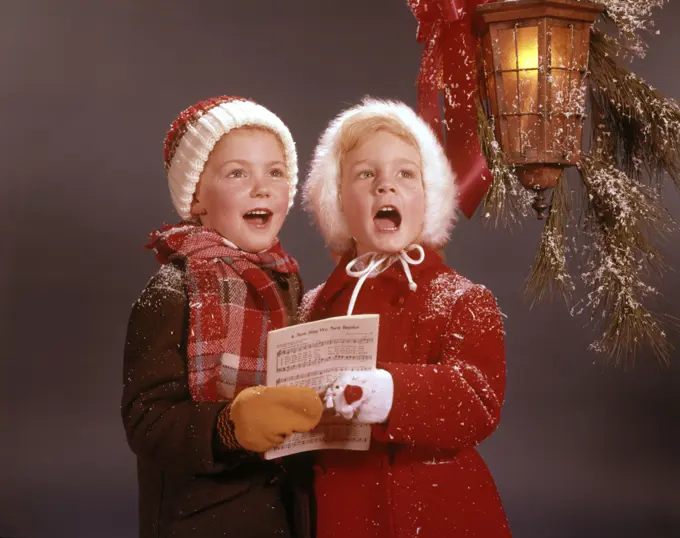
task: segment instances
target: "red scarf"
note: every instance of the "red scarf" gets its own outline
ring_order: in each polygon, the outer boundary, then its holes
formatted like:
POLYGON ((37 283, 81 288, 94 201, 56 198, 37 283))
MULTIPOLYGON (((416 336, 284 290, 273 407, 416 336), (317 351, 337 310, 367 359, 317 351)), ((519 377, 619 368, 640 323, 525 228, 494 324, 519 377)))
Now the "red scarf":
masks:
POLYGON ((174 260, 184 260, 190 309, 190 321, 187 351, 190 390, 194 401, 216 401, 231 400, 244 388, 264 384, 266 377, 266 344, 268 331, 286 326, 286 312, 276 285, 262 269, 268 269, 282 273, 295 273, 299 270, 296 261, 282 249, 278 241, 266 251, 254 254, 229 247, 218 233, 208 228, 186 223, 163 228, 151 234, 151 241, 145 247, 154 250, 160 263, 168 263, 174 260))

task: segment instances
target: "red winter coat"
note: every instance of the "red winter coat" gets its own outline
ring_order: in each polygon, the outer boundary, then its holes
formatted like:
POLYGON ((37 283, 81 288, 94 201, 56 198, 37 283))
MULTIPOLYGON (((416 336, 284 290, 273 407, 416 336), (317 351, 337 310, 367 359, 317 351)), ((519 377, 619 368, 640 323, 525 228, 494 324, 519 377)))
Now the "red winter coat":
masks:
MULTIPOLYGON (((510 533, 500 499, 488 468, 474 447, 490 435, 499 423, 505 388, 504 334, 501 317, 492 294, 482 286, 474 284, 445 266, 436 252, 425 248, 426 256, 422 264, 410 267, 418 289, 411 292, 401 264, 396 263, 375 278, 369 278, 362 287, 355 305, 354 314, 378 313, 380 317, 378 367, 390 371, 394 381, 394 402, 387 425, 373 425, 371 447, 367 452, 317 451, 316 493, 318 538, 509 538, 510 533)), ((346 314, 350 297, 357 280, 346 275, 345 266, 350 258, 345 256, 324 285, 310 292, 303 302, 303 321, 311 321, 346 314)))

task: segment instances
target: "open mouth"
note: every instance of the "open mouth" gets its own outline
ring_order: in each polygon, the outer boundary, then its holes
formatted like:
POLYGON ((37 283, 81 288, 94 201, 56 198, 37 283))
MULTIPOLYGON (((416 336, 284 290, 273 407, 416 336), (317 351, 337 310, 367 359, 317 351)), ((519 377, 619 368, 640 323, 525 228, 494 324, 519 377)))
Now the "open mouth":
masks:
POLYGON ((266 226, 269 222, 273 214, 271 210, 265 209, 255 209, 246 213, 243 217, 246 221, 255 225, 260 226, 266 226))
POLYGON ((399 229, 402 221, 402 217, 396 207, 389 205, 381 207, 374 216, 374 221, 377 227, 381 231, 395 231, 399 229))

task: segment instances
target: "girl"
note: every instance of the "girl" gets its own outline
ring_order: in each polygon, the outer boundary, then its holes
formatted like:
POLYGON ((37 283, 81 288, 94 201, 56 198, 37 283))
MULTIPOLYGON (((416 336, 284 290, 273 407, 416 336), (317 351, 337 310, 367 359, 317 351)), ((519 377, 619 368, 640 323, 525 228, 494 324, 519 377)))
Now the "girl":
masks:
POLYGON ((456 192, 453 174, 434 133, 407 105, 395 102, 370 100, 341 114, 331 123, 320 140, 305 188, 305 200, 330 248, 342 258, 325 284, 305 295, 301 311, 304 322, 340 315, 379 313, 378 369, 367 372, 346 372, 327 390, 327 404, 347 418, 372 425, 371 449, 366 452, 327 451, 317 453, 315 488, 317 501, 318 537, 383 538, 508 538, 510 534, 499 496, 490 473, 474 447, 492 433, 499 423, 505 388, 504 333, 500 314, 492 294, 445 266, 436 250, 445 244, 454 221, 456 192))

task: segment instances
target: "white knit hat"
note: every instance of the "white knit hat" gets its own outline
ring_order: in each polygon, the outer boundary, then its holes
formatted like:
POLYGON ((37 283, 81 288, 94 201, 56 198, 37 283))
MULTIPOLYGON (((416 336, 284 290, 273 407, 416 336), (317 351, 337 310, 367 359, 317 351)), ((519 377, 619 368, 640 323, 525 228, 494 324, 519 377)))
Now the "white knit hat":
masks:
POLYGON ((343 112, 331 122, 321 137, 315 151, 314 159, 304 187, 303 197, 306 208, 312 212, 328 246, 337 253, 345 253, 352 245, 352 239, 345 216, 341 209, 339 201, 340 168, 339 155, 340 141, 344 123, 360 114, 361 118, 386 117, 398 121, 416 140, 420 154, 426 203, 423 232, 420 237, 421 243, 432 248, 441 248, 447 241, 456 219, 457 193, 454 174, 442 147, 433 131, 411 108, 400 102, 379 100, 368 98, 361 104, 343 112))
POLYGON ((164 159, 172 201, 177 212, 184 219, 189 219, 191 215, 191 207, 197 184, 210 153, 220 138, 233 129, 249 126, 263 127, 277 135, 284 147, 286 172, 290 187, 289 198, 289 208, 293 205, 298 179, 297 153, 291 133, 281 119, 264 107, 252 101, 238 97, 222 96, 202 101, 184 110, 172 124, 165 139, 164 150, 164 159))

